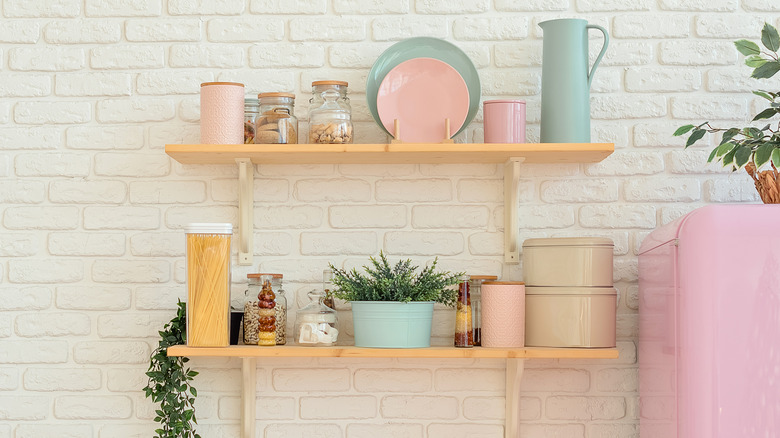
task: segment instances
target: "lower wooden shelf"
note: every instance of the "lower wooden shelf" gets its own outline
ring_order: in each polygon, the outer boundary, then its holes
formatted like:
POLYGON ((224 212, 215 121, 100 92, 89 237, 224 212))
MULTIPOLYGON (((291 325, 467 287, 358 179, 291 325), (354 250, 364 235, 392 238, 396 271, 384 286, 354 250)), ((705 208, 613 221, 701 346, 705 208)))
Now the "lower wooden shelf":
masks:
POLYGON ((256 400, 256 367, 258 358, 285 357, 382 358, 494 358, 506 360, 505 425, 505 438, 519 438, 519 389, 526 359, 611 359, 618 358, 618 350, 614 348, 542 348, 534 347, 512 348, 493 348, 477 347, 471 348, 437 347, 406 349, 363 348, 351 346, 321 347, 282 346, 266 347, 253 346, 205 347, 190 347, 181 345, 168 347, 168 356, 207 357, 242 357, 242 411, 241 438, 255 438, 256 400))
POLYGON ((550 348, 534 347, 512 348, 495 348, 477 347, 471 348, 437 347, 404 349, 363 348, 351 346, 321 347, 285 346, 264 347, 254 346, 204 347, 190 347, 182 345, 168 347, 168 356, 207 357, 241 357, 246 358, 269 357, 327 357, 368 358, 483 358, 552 359, 556 358, 567 359, 613 359, 618 357, 617 348, 550 348))

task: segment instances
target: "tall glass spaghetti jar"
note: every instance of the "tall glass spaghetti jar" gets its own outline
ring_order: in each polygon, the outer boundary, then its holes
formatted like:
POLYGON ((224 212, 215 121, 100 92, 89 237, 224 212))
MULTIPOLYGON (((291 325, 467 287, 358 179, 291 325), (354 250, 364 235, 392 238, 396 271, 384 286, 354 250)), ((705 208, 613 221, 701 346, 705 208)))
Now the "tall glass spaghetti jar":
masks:
POLYGON ((348 82, 328 80, 312 82, 312 96, 310 100, 309 117, 309 144, 353 144, 353 127, 351 119, 351 107, 347 92, 348 82))
POLYGON ((187 307, 187 345, 202 347, 223 347, 229 345, 230 293, 230 264, 232 223, 192 223, 185 226, 186 240, 186 276, 188 296, 187 307))

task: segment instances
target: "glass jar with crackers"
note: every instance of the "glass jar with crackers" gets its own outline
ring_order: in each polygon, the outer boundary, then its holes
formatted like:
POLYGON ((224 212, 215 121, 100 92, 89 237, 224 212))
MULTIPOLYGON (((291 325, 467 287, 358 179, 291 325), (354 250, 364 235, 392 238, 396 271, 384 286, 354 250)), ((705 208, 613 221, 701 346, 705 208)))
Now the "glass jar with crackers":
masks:
POLYGON ((259 104, 259 113, 256 118, 255 125, 255 144, 298 144, 298 120, 294 114, 294 105, 295 95, 291 93, 272 92, 258 94, 259 104))

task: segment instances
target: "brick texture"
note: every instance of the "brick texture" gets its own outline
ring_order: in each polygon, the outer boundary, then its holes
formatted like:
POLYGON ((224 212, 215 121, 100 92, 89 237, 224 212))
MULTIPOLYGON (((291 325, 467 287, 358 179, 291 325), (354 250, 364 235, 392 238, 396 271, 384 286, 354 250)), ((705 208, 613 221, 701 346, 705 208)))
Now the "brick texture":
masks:
MULTIPOLYGON (((591 141, 614 143, 616 151, 600 163, 522 164, 517 196, 520 237, 606 236, 615 240, 615 279, 622 298, 617 317, 620 358, 608 362, 528 360, 520 396, 521 435, 532 437, 626 437, 638 435, 637 315, 639 306, 637 250, 650 231, 708 203, 759 203, 752 181, 742 173, 704 164, 714 137, 686 150, 683 138, 671 136, 678 125, 708 121, 721 126, 746 123, 762 103, 748 91, 769 87, 768 81, 751 79, 732 41, 742 37, 758 42, 763 21, 780 25, 780 5, 774 0, 105 0, 3 0, 0 10, 0 400, 0 438, 149 437, 153 432, 154 404, 138 393, 158 329, 172 317, 178 299, 186 299, 183 227, 192 222, 238 222, 237 166, 180 164, 163 153, 166 144, 199 143, 200 82, 242 81, 248 97, 265 90, 294 92, 302 139, 307 132, 311 81, 326 79, 348 80, 357 144, 388 142, 367 108, 365 84, 373 64, 392 44, 418 35, 443 39, 463 50, 475 64, 481 83, 481 99, 525 99, 529 142, 539 138, 544 36, 539 22, 574 14, 607 28, 612 41, 591 85, 591 141)), ((379 252, 425 264, 438 257, 441 268, 522 279, 522 266, 504 265, 503 166, 480 163, 262 164, 254 166, 254 265, 233 267, 231 292, 240 301, 248 272, 282 272, 293 326, 294 312, 308 302, 307 292, 318 287, 326 264, 357 269, 379 252)), ((501 360, 276 359, 261 363, 258 373, 258 435, 266 438, 503 437, 505 374, 501 360)), ((205 437, 238 436, 240 361, 196 358, 190 362, 198 371, 198 432, 205 437)), ((438 306, 433 328, 436 343, 451 344, 455 312, 438 306)), ((480 142, 484 136, 481 104, 475 120, 456 141, 480 142)), ((338 302, 340 325, 346 343, 353 336, 349 306, 338 302)), ((594 60, 603 38, 594 31, 589 40, 589 60, 594 60)))

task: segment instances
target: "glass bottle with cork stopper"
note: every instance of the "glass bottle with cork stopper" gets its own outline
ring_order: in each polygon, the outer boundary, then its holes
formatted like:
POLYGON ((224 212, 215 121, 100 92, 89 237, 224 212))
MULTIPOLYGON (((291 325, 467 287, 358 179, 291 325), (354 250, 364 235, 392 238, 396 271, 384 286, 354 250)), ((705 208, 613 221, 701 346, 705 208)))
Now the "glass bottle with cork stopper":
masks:
POLYGON ((335 285, 333 283, 333 278, 334 274, 332 269, 328 268, 323 271, 323 289, 324 295, 323 304, 331 309, 335 309, 335 303, 333 298, 333 294, 335 289, 335 285))
POLYGON ((471 298, 469 292, 469 275, 464 275, 459 278, 459 284, 458 295, 456 305, 455 335, 454 342, 454 347, 473 347, 474 343, 474 339, 472 315, 471 298))

